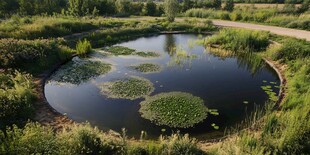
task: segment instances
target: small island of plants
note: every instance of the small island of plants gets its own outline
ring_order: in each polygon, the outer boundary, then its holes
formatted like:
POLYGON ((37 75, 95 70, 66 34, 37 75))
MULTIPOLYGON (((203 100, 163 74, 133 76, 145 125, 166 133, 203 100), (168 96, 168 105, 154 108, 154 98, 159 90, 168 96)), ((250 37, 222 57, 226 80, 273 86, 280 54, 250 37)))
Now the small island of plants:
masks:
POLYGON ((137 71, 144 73, 150 73, 159 72, 161 70, 161 66, 157 64, 149 63, 142 63, 144 64, 140 64, 131 66, 129 67, 137 71))
POLYGON ((168 93, 162 93, 148 98, 144 101, 140 103, 141 107, 139 111, 140 111, 142 117, 151 121, 159 125, 166 125, 170 127, 177 128, 187 128, 192 127, 196 124, 201 122, 207 118, 208 108, 204 105, 204 101, 200 98, 188 93, 180 92, 170 92, 168 93))
POLYGON ((65 65, 63 70, 60 70, 54 74, 54 78, 53 79, 58 82, 61 82, 75 84, 79 84, 92 78, 101 75, 108 73, 112 68, 112 66, 111 65, 100 61, 82 60, 77 62, 72 61, 65 65))
POLYGON ((145 97, 149 95, 154 91, 154 87, 151 81, 141 77, 132 76, 128 78, 123 80, 119 80, 112 82, 107 82, 100 85, 101 92, 109 97, 109 98, 126 99, 134 100, 140 98, 145 97))
POLYGON ((129 47, 117 46, 113 46, 105 49, 107 52, 112 54, 116 56, 125 55, 123 56, 131 55, 135 55, 143 57, 159 57, 160 55, 158 53, 150 51, 136 51, 135 49, 127 48, 129 47))

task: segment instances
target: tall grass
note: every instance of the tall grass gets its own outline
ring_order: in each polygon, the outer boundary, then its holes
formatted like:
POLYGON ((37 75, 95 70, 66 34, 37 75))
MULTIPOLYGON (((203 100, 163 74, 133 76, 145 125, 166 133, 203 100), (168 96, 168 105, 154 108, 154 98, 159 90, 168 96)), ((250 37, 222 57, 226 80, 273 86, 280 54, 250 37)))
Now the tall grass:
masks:
POLYGON ((81 56, 84 56, 89 53, 92 52, 92 48, 91 44, 88 40, 84 39, 83 41, 81 40, 79 40, 76 46, 76 53, 81 56))
POLYGON ((218 35, 215 35, 211 37, 207 38, 205 44, 208 45, 220 45, 220 47, 224 49, 229 50, 236 52, 256 52, 261 51, 266 49, 269 44, 269 34, 268 32, 256 31, 240 29, 221 29, 218 35))
POLYGON ((59 132, 53 132, 52 128, 48 126, 43 126, 38 123, 29 123, 22 129, 15 126, 4 131, 0 131, 0 154, 93 154, 112 155, 121 154, 136 155, 140 154, 159 155, 163 154, 168 155, 193 154, 198 155, 203 153, 197 145, 197 141, 191 138, 187 135, 174 134, 167 137, 160 137, 158 141, 148 141, 144 140, 140 141, 128 141, 126 134, 126 132, 120 135, 105 133, 96 128, 92 127, 88 124, 73 125, 66 128, 59 132))

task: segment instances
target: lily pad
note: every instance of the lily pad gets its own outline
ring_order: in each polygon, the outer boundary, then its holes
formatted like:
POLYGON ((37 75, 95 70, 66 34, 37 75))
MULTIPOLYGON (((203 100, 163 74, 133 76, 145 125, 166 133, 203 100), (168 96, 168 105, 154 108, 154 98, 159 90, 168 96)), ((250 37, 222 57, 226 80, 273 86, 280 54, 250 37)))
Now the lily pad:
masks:
POLYGON ((146 100, 140 103, 141 107, 139 111, 142 117, 149 120, 158 125, 166 125, 170 127, 177 128, 187 128, 192 127, 207 118, 208 108, 204 105, 204 101, 200 98, 188 93, 180 92, 170 92, 168 93, 163 93, 153 96, 146 98, 146 100))

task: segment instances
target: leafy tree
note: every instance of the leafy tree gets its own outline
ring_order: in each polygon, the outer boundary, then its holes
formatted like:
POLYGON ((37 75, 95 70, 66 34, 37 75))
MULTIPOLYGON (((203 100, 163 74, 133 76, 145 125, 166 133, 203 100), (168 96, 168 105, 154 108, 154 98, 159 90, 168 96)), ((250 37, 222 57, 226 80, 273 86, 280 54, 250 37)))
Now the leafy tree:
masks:
POLYGON ((173 22, 174 21, 177 14, 179 10, 179 2, 176 0, 165 0, 164 3, 164 10, 166 15, 169 22, 173 22))
POLYGON ((183 0, 182 7, 182 11, 184 12, 189 9, 193 7, 193 1, 189 0, 183 0))
POLYGON ((121 14, 125 14, 128 13, 129 9, 130 2, 127 0, 116 0, 115 3, 116 8, 117 12, 121 14))
POLYGON ((94 0, 69 0, 69 9, 68 7, 69 14, 76 16, 81 16, 90 15, 93 11, 95 8, 96 1, 94 0))
POLYGON ((232 0, 226 0, 225 7, 224 5, 224 10, 232 12, 234 9, 234 1, 232 0))
POLYGON ((147 0, 149 1, 144 5, 143 12, 144 15, 153 16, 156 14, 156 7, 157 7, 155 3, 151 0, 147 0))

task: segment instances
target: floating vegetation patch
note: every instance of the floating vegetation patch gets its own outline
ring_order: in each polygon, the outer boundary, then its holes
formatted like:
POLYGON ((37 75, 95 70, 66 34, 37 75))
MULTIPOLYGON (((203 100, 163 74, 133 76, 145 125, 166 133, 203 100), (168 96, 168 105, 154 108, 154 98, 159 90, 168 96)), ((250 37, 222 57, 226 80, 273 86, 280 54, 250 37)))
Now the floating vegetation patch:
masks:
POLYGON ((135 54, 142 57, 158 57, 161 55, 155 52, 136 52, 135 54))
POLYGON ((129 67, 132 68, 137 71, 144 73, 150 73, 159 72, 161 70, 161 66, 157 64, 149 63, 145 63, 141 64, 132 66, 129 67))
POLYGON ((134 100, 140 98, 145 97, 149 95, 154 91, 154 87, 152 83, 152 82, 147 79, 141 77, 131 76, 129 78, 112 82, 107 82, 100 85, 101 92, 109 97, 109 98, 126 99, 134 100))
POLYGON ((115 55, 130 55, 134 53, 135 51, 136 53, 136 50, 128 48, 129 47, 117 46, 113 46, 111 47, 110 47, 107 49, 107 53, 108 52, 115 55))
MULTIPOLYGON (((262 90, 264 90, 267 95, 269 96, 269 100, 274 101, 274 102, 278 101, 278 97, 276 92, 274 92, 273 87, 275 88, 279 88, 279 86, 276 86, 276 82, 269 82, 270 84, 274 84, 272 85, 267 85, 261 86, 262 90)), ((268 82, 264 80, 263 83, 267 84, 268 82)))
POLYGON ((171 92, 167 93, 163 93, 150 97, 146 98, 146 100, 140 103, 141 105, 140 112, 142 117, 151 121, 158 125, 166 125, 170 127, 177 128, 187 128, 191 127, 207 118, 208 108, 204 105, 204 101, 200 98, 192 95, 188 93, 180 92, 171 92))
POLYGON ((158 53, 149 51, 143 52, 145 51, 136 51, 135 49, 127 48, 129 47, 117 46, 113 46, 111 47, 110 47, 106 49, 107 51, 108 52, 112 54, 117 56, 122 55, 135 55, 143 57, 159 57, 160 55, 158 53))
POLYGON ((112 68, 113 67, 109 64, 99 61, 82 60, 80 61, 72 61, 62 67, 65 68, 58 71, 53 75, 52 79, 55 81, 59 82, 75 84, 79 84, 89 80, 94 77, 108 73, 112 68))

